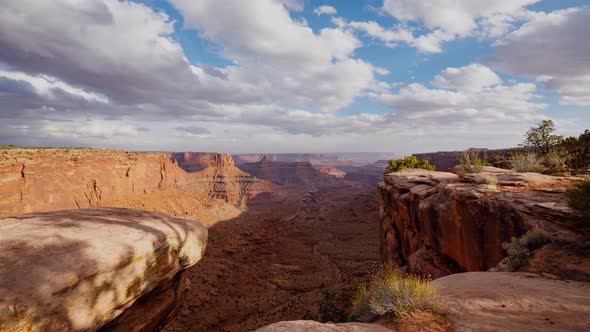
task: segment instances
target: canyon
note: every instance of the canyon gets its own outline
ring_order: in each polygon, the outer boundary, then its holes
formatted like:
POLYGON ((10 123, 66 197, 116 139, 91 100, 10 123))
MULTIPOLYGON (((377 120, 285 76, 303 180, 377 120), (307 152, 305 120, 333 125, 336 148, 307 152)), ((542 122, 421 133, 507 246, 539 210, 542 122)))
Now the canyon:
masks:
POLYGON ((572 220, 576 214, 565 204, 565 189, 580 180, 574 177, 555 177, 486 167, 483 173, 497 178, 497 185, 480 184, 474 175, 411 169, 383 176, 383 163, 377 160, 366 163, 313 155, 238 155, 190 152, 147 153, 88 149, 18 149, 0 151, 0 219, 0 286, 0 304, 0 332, 9 324, 40 329, 123 331, 159 330, 170 331, 282 331, 416 330, 483 329, 518 329, 525 326, 550 330, 581 330, 590 323, 587 318, 568 319, 589 312, 590 258, 589 250, 571 247, 581 233, 572 220), (403 272, 430 276, 451 308, 443 321, 418 314, 393 325, 327 324, 318 322, 344 323, 349 315, 356 284, 369 280, 384 262, 393 263, 403 272), (501 245, 534 229, 542 229, 556 240, 531 254, 530 263, 516 272, 480 272, 490 270, 503 271, 507 254, 501 245), (536 286, 546 290, 533 299, 536 286), (526 309, 531 303, 541 311, 526 309), (481 311, 490 312, 483 320, 481 311))

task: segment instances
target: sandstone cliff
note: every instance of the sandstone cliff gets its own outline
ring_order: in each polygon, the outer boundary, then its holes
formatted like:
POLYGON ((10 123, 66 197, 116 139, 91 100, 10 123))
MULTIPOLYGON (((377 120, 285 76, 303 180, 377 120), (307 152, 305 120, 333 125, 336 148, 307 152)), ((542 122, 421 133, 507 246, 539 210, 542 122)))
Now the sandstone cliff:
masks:
POLYGON ((160 154, 137 153, 120 151, 94 150, 43 149, 43 150, 29 149, 25 150, 0 150, 0 216, 8 216, 37 211, 45 211, 88 207, 100 205, 102 201, 115 200, 134 194, 173 189, 184 172, 165 156, 160 154))
POLYGON ((313 167, 311 163, 307 162, 274 162, 265 156, 258 162, 241 164, 239 167, 243 170, 259 178, 281 185, 319 185, 331 183, 335 181, 333 176, 322 173, 313 167))
POLYGON ((0 331, 95 331, 109 322, 109 331, 151 331, 163 326, 174 317, 187 289, 183 272, 201 259, 207 242, 207 230, 196 221, 177 218, 167 215, 136 210, 105 208, 96 208, 29 214, 0 220, 0 331))
POLYGON ((572 211, 567 207, 564 191, 575 179, 546 176, 532 173, 521 174, 493 168, 486 168, 487 173, 491 173, 498 178, 498 186, 477 184, 468 178, 461 178, 453 173, 405 170, 385 176, 379 187, 381 198, 381 253, 383 259, 401 265, 407 265, 409 272, 429 274, 435 277, 462 271, 480 271, 489 269, 499 263, 506 254, 500 245, 504 242, 509 242, 512 236, 519 237, 533 227, 539 227, 558 237, 573 237, 572 232, 559 226, 572 216, 572 211))
POLYGON ((32 212, 101 206, 124 207, 167 213, 178 216, 195 218, 207 224, 236 217, 241 213, 241 206, 244 201, 262 191, 269 190, 270 184, 255 178, 235 167, 231 155, 202 154, 199 172, 186 173, 165 153, 143 153, 107 150, 79 149, 18 149, 0 151, 0 217, 17 215, 32 212))

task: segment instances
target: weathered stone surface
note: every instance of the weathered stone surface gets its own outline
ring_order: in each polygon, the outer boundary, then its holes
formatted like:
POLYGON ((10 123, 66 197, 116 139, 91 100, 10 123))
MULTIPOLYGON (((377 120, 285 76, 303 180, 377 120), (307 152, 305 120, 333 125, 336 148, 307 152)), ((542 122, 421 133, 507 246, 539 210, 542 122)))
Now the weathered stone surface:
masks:
POLYGON ((256 332, 332 332, 391 332, 392 330, 382 326, 373 324, 355 323, 331 324, 333 323, 321 323, 313 321, 307 321, 302 320, 298 321, 291 321, 275 323, 256 330, 256 332))
POLYGON ((0 330, 10 330, 19 326, 25 330, 48 331, 72 331, 95 330, 117 317, 143 296, 158 288, 151 298, 161 297, 161 301, 152 301, 150 309, 143 316, 143 320, 133 323, 138 326, 158 326, 172 314, 178 298, 178 292, 184 288, 178 273, 197 263, 202 257, 207 241, 207 230, 196 221, 181 219, 167 215, 136 210, 108 208, 95 208, 30 214, 0 220, 0 330), (172 299, 164 299, 172 294, 172 299))
POLYGON ((165 190, 174 188, 178 180, 185 173, 163 154, 104 150, 78 149, 27 149, 25 150, 0 150, 0 217, 12 216, 30 212, 51 211, 76 208, 85 208, 99 205, 104 201, 121 199, 127 196, 141 193, 165 190))
POLYGON ((587 331, 590 324, 590 283, 567 282, 543 278, 536 274, 522 273, 492 272, 471 272, 451 275, 433 281, 442 300, 448 303, 448 318, 454 322, 457 331, 587 331))
POLYGON ((381 198, 381 251, 383 259, 401 265, 409 264, 408 271, 415 273, 431 274, 435 277, 463 271, 480 271, 489 269, 499 263, 506 254, 500 244, 510 241, 511 237, 520 236, 533 227, 539 227, 559 238, 573 238, 572 233, 556 225, 572 217, 573 212, 567 205, 563 189, 574 182, 575 178, 554 177, 531 173, 517 174, 513 172, 486 167, 486 173, 498 176, 498 186, 478 184, 468 177, 461 178, 455 174, 443 172, 431 172, 424 170, 405 170, 385 176, 379 187, 381 198), (502 186, 503 181, 522 184, 517 188, 512 185, 502 186))

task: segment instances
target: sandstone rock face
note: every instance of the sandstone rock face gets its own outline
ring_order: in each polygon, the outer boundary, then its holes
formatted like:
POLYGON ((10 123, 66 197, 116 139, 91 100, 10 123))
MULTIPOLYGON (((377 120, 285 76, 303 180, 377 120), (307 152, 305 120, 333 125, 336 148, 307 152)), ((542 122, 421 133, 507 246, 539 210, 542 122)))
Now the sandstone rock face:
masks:
POLYGON ((322 174, 326 174, 332 176, 336 178, 344 178, 346 174, 345 172, 335 167, 320 167, 319 170, 322 174))
POLYGON ((228 154, 208 154, 207 161, 207 166, 198 172, 188 173, 186 177, 179 182, 179 187, 184 190, 190 193, 201 194, 205 194, 214 199, 221 199, 233 204, 239 204, 261 192, 270 190, 272 186, 269 182, 263 181, 237 168, 234 164, 232 156, 228 154))
POLYGON ((46 211, 97 206, 104 201, 120 199, 129 195, 163 190, 174 188, 177 182, 185 173, 164 155, 158 154, 102 150, 78 150, 58 149, 32 150, 0 150, 0 217, 39 211, 46 211))
POLYGON ((294 321, 280 322, 266 326, 255 331, 258 332, 332 332, 391 332, 392 330, 382 326, 373 324, 355 323, 345 323, 339 324, 325 323, 321 323, 313 321, 294 321))
POLYGON ((312 166, 310 162, 274 162, 265 156, 259 162, 253 163, 246 163, 239 165, 241 169, 258 178, 272 182, 281 185, 320 185, 334 182, 334 177, 323 174, 312 166))
POLYGON ((207 230, 196 221, 181 219, 167 215, 136 210, 105 208, 95 208, 30 214, 0 220, 0 331, 76 331, 95 330, 119 317, 131 317, 131 321, 123 319, 112 323, 115 330, 134 331, 161 326, 172 317, 186 289, 186 284, 180 272, 192 266, 201 259, 207 242, 207 230), (136 318, 129 314, 120 315, 133 305, 136 318))
POLYGON ((431 172, 423 170, 406 170, 385 176, 379 187, 381 198, 381 253, 383 259, 401 265, 408 265, 408 272, 430 274, 435 278, 462 271, 480 271, 489 269, 499 263, 506 256, 500 244, 510 241, 511 237, 523 235, 530 228, 539 227, 558 237, 568 235, 568 231, 556 226, 559 222, 567 219, 573 213, 567 206, 563 189, 576 179, 545 176, 537 174, 519 174, 503 170, 488 168, 486 173, 493 173, 498 179, 498 186, 473 183, 468 177, 461 179, 456 174, 441 172, 431 172))
POLYGON ((458 331, 587 331, 590 324, 590 284, 586 283, 560 281, 543 278, 536 274, 497 272, 472 272, 451 275, 433 281, 442 300, 447 303, 448 311, 448 318, 453 321, 458 331))
POLYGON ((25 149, 20 150, 0 150, 0 217, 12 216, 24 213, 102 206, 125 207, 168 213, 179 216, 196 218, 208 223, 235 217, 241 213, 241 205, 246 199, 271 188, 271 184, 260 180, 236 168, 230 155, 210 153, 202 154, 189 153, 192 161, 199 156, 201 171, 186 174, 166 153, 139 153, 122 151, 83 149, 25 149))

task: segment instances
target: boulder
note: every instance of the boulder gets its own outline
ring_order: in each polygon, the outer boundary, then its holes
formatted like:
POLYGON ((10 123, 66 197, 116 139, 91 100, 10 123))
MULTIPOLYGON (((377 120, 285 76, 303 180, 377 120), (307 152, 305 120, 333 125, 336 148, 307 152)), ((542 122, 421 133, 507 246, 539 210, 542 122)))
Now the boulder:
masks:
POLYGON ((96 330, 118 317, 126 317, 132 321, 117 321, 115 326, 133 326, 133 329, 120 328, 119 330, 148 330, 163 325, 172 317, 186 289, 186 281, 181 272, 197 263, 202 257, 207 241, 207 231, 199 222, 172 217, 168 215, 137 210, 109 208, 94 208, 30 214, 0 220, 0 331, 26 330, 43 331, 77 331, 96 330), (133 315, 129 313, 128 308, 137 309, 133 315))
POLYGON ((458 331, 587 331, 590 324, 590 283, 553 280, 529 273, 487 272, 471 272, 451 275, 433 281, 440 297, 447 304, 448 312, 447 317, 451 320, 458 331))
POLYGON ((254 332, 370 332, 391 332, 392 330, 382 326, 373 324, 355 323, 344 323, 340 324, 324 323, 313 321, 298 320, 300 321, 288 321, 275 323, 261 328, 254 332))

